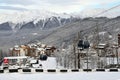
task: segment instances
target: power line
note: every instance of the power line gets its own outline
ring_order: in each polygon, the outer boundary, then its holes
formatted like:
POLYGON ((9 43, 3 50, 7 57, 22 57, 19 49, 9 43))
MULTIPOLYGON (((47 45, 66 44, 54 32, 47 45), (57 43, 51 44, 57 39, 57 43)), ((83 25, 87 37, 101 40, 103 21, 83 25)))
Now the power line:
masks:
MULTIPOLYGON (((94 34, 97 34, 95 38, 96 38, 96 42, 94 43, 96 48, 96 45, 98 48, 99 42, 99 31, 98 24, 98 20, 96 20, 96 26, 95 24, 96 30, 95 31, 96 33, 94 34)), ((120 6, 120 4, 118 5, 117 5, 106 10, 105 10, 102 12, 92 17, 94 17, 94 18, 109 11, 114 9, 120 6)), ((98 56, 97 61, 98 63, 100 59, 99 54, 99 50, 97 48, 97 54, 98 56)), ((106 21, 108 22, 104 22, 107 23, 111 21, 111 20, 106 21)), ((100 24, 99 23, 99 25, 100 25, 100 24)), ((104 25, 105 25, 105 24, 104 23, 104 25)), ((94 28, 94 27, 93 26, 93 28, 94 28)), ((101 67, 101 66, 100 65, 100 67, 101 67)))
POLYGON ((96 17, 109 11, 118 7, 120 7, 120 4, 119 4, 115 6, 103 11, 104 12, 100 12, 99 14, 92 16, 95 17, 96 17))
MULTIPOLYGON (((106 10, 98 14, 93 16, 94 18, 100 15, 109 11, 118 7, 120 7, 120 3, 119 5, 117 5, 106 10)), ((105 21, 103 25, 102 23, 103 26, 107 23, 113 20, 107 20, 109 21, 105 21)), ((115 23, 112 23, 106 26, 117 24, 116 23, 119 23, 117 22, 115 23)), ((94 26, 87 29, 88 30, 96 27, 96 25, 94 26)), ((97 26, 101 25, 101 23, 99 24, 97 24, 97 26)), ((85 28, 85 30, 86 30, 86 29, 85 28)))

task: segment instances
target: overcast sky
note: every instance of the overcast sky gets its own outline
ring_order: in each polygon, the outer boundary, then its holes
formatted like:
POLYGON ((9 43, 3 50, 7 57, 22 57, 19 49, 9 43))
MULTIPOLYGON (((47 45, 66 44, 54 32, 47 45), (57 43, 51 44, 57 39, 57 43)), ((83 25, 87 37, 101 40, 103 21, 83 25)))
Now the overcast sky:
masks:
POLYGON ((68 13, 75 12, 79 12, 86 9, 93 8, 93 9, 96 8, 102 8, 107 9, 116 5, 120 4, 120 0, 0 0, 0 12, 9 12, 20 11, 35 10, 39 10, 43 9, 54 12, 59 13, 64 13, 62 12, 68 13))

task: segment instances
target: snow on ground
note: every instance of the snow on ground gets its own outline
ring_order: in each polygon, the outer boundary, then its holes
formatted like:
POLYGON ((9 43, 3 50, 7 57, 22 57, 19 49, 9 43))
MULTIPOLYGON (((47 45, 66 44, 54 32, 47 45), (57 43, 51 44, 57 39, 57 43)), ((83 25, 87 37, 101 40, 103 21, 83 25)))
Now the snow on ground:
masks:
POLYGON ((56 69, 57 65, 56 64, 56 58, 52 57, 47 57, 49 58, 45 61, 39 61, 39 64, 42 64, 42 68, 45 69, 56 69))
MULTIPOLYGON (((55 79, 60 80, 120 80, 120 72, 69 72, 63 73, 59 72, 51 73, 45 72, 43 73, 4 73, 2 74, 1 72, 0 76, 0 80, 57 80, 55 79)), ((48 57, 47 61, 39 61, 40 64, 42 64, 42 68, 45 69, 49 69, 47 68, 51 69, 55 69, 56 67, 56 59, 53 57, 48 57)))
POLYGON ((60 80, 120 80, 120 72, 87 72, 89 73, 85 72, 78 72, 74 73, 70 72, 72 73, 41 73, 31 74, 27 74, 13 73, 4 74, 0 74, 0 80, 57 80, 55 79, 60 80))
MULTIPOLYGON (((48 57, 47 60, 43 61, 45 60, 39 60, 39 64, 33 64, 33 65, 36 69, 41 63, 42 65, 42 67, 40 68, 45 69, 56 69, 57 67, 56 58, 54 57, 48 57)), ((31 60, 31 62, 35 63, 36 60, 31 60)))
MULTIPOLYGON (((63 69, 63 67, 58 64, 57 65, 56 58, 54 57, 48 57, 47 60, 44 61, 40 60, 39 59, 39 64, 33 64, 34 69, 35 68, 39 68, 37 67, 44 69, 61 69, 59 68, 63 69), (42 67, 38 66, 41 64, 42 64, 42 67)), ((31 60, 31 62, 35 63, 37 61, 35 60, 31 60)))

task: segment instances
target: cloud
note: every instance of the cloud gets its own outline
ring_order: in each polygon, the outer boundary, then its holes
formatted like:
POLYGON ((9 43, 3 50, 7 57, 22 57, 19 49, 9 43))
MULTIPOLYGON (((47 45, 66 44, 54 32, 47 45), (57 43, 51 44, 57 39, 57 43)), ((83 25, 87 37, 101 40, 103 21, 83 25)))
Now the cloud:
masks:
POLYGON ((22 11, 26 11, 27 9, 19 7, 6 6, 0 6, 0 9, 9 10, 15 10, 22 11))
POLYGON ((42 2, 46 3, 50 3, 48 4, 54 5, 65 6, 66 4, 66 6, 70 5, 74 5, 80 1, 78 0, 45 0, 42 2))
POLYGON ((35 3, 34 0, 0 0, 0 3, 3 4, 14 4, 27 5, 34 4, 35 3))
POLYGON ((97 7, 102 8, 110 7, 118 3, 120 3, 120 0, 23 0, 25 1, 21 0, 1 0, 0 3, 1 7, 0 9, 17 10, 17 9, 20 10, 27 10, 25 9, 31 10, 35 9, 37 10, 44 9, 50 11, 56 12, 59 13, 63 12, 67 12, 67 13, 80 11, 87 8, 99 8, 97 7))

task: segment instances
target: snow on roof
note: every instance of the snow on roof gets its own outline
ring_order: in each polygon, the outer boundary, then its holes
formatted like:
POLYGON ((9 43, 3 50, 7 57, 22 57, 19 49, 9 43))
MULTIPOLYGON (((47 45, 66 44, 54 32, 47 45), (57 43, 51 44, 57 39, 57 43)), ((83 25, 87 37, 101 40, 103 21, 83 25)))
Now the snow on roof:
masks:
POLYGON ((16 47, 15 50, 20 50, 20 48, 16 47))
POLYGON ((38 48, 36 49, 40 51, 45 50, 44 48, 38 48))
POLYGON ((16 48, 17 48, 20 46, 18 45, 13 46, 16 48))
POLYGON ((41 47, 45 47, 46 45, 45 44, 41 44, 41 47))
POLYGON ((9 48, 9 50, 13 50, 13 48, 9 48))
POLYGON ((50 45, 48 46, 46 47, 54 47, 50 45))
POLYGON ((31 60, 30 63, 36 63, 38 61, 36 60, 31 60))
POLYGON ((85 50, 87 51, 82 51, 79 53, 96 53, 96 51, 89 51, 85 50))
POLYGON ((105 46, 107 44, 103 43, 99 43, 99 46, 105 46))
POLYGON ((102 48, 100 49, 105 48, 106 44, 104 43, 99 43, 97 47, 98 48, 102 48))
POLYGON ((4 59, 23 59, 28 57, 26 56, 13 56, 15 57, 11 56, 13 57, 4 57, 4 59))

